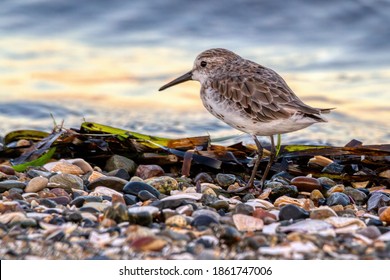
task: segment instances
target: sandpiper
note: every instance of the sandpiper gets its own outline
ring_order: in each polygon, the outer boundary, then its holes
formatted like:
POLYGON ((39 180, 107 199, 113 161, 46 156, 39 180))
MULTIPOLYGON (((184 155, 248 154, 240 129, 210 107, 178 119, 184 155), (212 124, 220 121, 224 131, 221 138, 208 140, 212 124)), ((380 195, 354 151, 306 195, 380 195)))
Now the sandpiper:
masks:
POLYGON ((302 102, 289 87, 283 78, 273 70, 241 57, 231 51, 220 48, 206 50, 198 55, 194 63, 192 70, 161 87, 159 91, 189 80, 195 80, 201 83, 200 95, 204 106, 214 116, 231 126, 252 136, 257 147, 257 156, 250 179, 246 185, 252 188, 263 153, 263 148, 256 136, 269 136, 271 141, 271 152, 268 163, 260 182, 262 187, 275 158, 275 150, 274 135, 286 133, 302 129, 312 124, 326 121, 320 113, 329 113, 331 109, 314 108, 302 102))

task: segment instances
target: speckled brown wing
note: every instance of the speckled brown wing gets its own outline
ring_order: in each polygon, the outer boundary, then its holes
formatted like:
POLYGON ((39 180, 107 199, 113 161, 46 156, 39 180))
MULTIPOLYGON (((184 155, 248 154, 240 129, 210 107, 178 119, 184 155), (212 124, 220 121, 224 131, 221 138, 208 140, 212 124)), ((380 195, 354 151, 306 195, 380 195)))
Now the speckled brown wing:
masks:
POLYGON ((225 98, 237 103, 250 118, 263 122, 268 122, 277 119, 286 119, 295 114, 299 114, 311 116, 316 119, 322 119, 317 115, 321 113, 321 109, 313 108, 303 103, 292 91, 287 85, 285 81, 274 71, 265 67, 257 66, 256 68, 250 67, 249 71, 241 71, 239 75, 229 76, 222 74, 218 77, 214 77, 210 86, 221 94, 225 98))

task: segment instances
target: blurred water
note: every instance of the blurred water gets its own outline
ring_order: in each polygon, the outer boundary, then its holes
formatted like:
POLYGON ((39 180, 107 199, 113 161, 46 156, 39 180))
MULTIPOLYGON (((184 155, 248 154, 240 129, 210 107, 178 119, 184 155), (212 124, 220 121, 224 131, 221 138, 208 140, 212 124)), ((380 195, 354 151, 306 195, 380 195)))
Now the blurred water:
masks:
POLYGON ((328 116, 329 123, 314 125, 307 129, 286 135, 286 142, 344 144, 354 137, 368 144, 390 142, 389 122, 390 54, 390 2, 365 0, 329 1, 309 0, 287 1, 183 1, 135 0, 131 1, 21 0, 1 0, 0 8, 0 135, 15 129, 32 128, 51 130, 53 122, 50 113, 59 121, 64 120, 66 127, 77 126, 85 119, 146 133, 168 136, 210 135, 216 137, 240 133, 213 118, 202 106, 199 97, 199 85, 195 82, 187 83, 158 94, 157 89, 166 82, 189 70, 197 53, 212 47, 224 47, 273 69, 280 73, 299 96, 310 105, 320 107, 337 107, 336 111, 328 116))

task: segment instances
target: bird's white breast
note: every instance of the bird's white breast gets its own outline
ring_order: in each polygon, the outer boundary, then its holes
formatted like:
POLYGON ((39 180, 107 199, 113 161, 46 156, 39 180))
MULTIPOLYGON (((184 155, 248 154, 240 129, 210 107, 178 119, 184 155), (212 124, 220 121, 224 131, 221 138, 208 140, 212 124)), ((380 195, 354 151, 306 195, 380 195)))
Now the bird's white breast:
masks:
POLYGON ((254 135, 263 136, 267 136, 286 133, 302 129, 316 122, 307 118, 303 118, 295 116, 285 119, 278 119, 267 122, 261 122, 251 118, 236 102, 221 97, 221 95, 211 88, 203 88, 202 90, 201 97, 203 104, 208 111, 216 117, 231 126, 241 131, 254 135))

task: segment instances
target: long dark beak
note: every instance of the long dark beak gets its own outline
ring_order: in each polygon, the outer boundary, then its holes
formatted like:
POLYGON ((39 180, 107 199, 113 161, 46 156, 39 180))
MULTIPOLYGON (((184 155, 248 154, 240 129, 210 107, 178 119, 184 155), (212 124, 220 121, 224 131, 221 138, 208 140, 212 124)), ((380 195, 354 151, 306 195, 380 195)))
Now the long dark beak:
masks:
POLYGON ((192 71, 189 71, 189 72, 183 75, 168 83, 163 86, 158 90, 161 91, 172 86, 185 82, 189 80, 192 80, 192 71))

